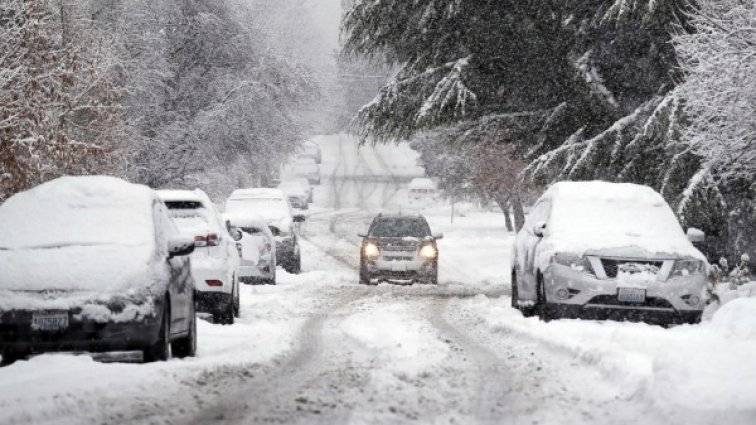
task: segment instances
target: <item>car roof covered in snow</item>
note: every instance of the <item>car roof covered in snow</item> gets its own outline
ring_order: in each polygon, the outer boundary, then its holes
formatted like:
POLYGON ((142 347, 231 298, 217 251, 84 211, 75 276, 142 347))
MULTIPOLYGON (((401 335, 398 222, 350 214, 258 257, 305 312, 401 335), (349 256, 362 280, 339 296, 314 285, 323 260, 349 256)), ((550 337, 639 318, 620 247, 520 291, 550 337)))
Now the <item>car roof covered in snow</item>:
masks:
POLYGON ((230 222, 230 224, 236 227, 254 227, 263 229, 268 227, 267 221, 260 216, 255 214, 227 213, 223 214, 223 220, 230 222))
POLYGON ((267 188, 250 188, 246 189, 238 189, 233 191, 229 199, 254 198, 286 199, 286 197, 283 192, 279 189, 267 188))
POLYGON ((409 184, 409 189, 436 189, 436 185, 431 178, 414 178, 409 184))
POLYGON ((661 195, 648 186, 629 183, 614 183, 602 181, 582 181, 578 182, 568 181, 553 183, 543 196, 556 201, 560 200, 581 201, 594 201, 598 200, 613 201, 628 201, 650 205, 667 204, 661 195))
POLYGON ((157 192, 161 200, 169 202, 172 201, 194 201, 201 202, 204 204, 208 202, 209 198, 204 192, 199 189, 191 190, 180 190, 171 189, 167 190, 158 190, 157 192))
POLYGON ((0 206, 0 246, 12 248, 36 248, 58 246, 111 244, 126 245, 149 245, 154 239, 154 227, 152 215, 153 204, 157 199, 156 192, 145 186, 130 183, 114 177, 100 176, 70 176, 59 178, 13 196, 0 206))

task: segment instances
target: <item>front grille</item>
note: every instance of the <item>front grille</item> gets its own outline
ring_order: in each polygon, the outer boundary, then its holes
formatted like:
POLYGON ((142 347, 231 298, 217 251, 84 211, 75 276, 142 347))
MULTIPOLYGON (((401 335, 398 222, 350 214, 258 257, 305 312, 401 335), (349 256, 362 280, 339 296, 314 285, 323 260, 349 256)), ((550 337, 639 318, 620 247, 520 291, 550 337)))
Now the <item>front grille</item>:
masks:
POLYGON ((618 274, 619 270, 622 265, 637 265, 641 268, 647 268, 655 271, 656 274, 663 264, 663 261, 646 261, 624 260, 618 260, 601 258, 601 262, 607 278, 616 278, 618 274))
POLYGON ((630 305, 640 307, 673 309, 673 305, 664 298, 646 297, 645 303, 637 304, 632 304, 621 302, 619 302, 616 295, 599 295, 590 299, 586 305, 618 306, 625 306, 630 305))

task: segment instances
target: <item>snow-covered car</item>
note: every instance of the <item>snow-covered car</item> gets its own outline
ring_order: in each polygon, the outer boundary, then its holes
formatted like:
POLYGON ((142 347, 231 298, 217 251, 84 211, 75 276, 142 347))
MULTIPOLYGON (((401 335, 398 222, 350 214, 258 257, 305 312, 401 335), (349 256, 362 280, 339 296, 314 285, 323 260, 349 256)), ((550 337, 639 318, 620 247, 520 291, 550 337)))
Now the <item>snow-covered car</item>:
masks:
POLYGON ((438 284, 438 252, 437 240, 444 238, 442 234, 432 234, 429 226, 424 216, 392 215, 380 215, 374 218, 367 233, 358 235, 363 239, 360 249, 360 273, 359 278, 361 284, 370 284, 374 282, 387 281, 416 282, 438 284))
POLYGON ((228 231, 218 211, 207 195, 200 189, 193 190, 159 190, 159 195, 168 208, 170 214, 182 232, 193 236, 195 241, 195 251, 191 254, 192 271, 196 286, 198 311, 212 314, 214 323, 225 324, 234 324, 234 317, 239 317, 239 277, 240 257, 235 241, 228 231))
POLYGON ((287 197, 280 189, 252 188, 250 189, 240 189, 233 192, 226 202, 226 213, 230 216, 239 216, 256 215, 262 217, 267 223, 276 241, 276 262, 284 268, 288 273, 299 273, 301 269, 301 254, 299 240, 299 224, 305 221, 304 215, 293 213, 287 197))
POLYGON ((302 150, 298 157, 303 158, 309 158, 315 161, 316 164, 321 164, 322 160, 322 155, 320 146, 316 143, 308 140, 303 143, 302 150))
POLYGON ((321 184, 320 167, 312 158, 300 158, 292 165, 291 170, 294 176, 297 177, 306 178, 310 184, 317 185, 321 184))
POLYGON ((224 214, 224 220, 240 232, 242 237, 237 243, 240 248, 241 264, 239 271, 239 281, 248 284, 258 283, 276 284, 276 240, 266 222, 263 218, 252 214, 242 215, 236 215, 224 214))
POLYGON ((428 178, 415 178, 408 184, 408 199, 412 202, 425 202, 437 199, 438 191, 435 182, 428 178))
POLYGON ((298 180, 285 181, 278 185, 278 189, 288 196, 288 199, 292 207, 305 210, 309 208, 310 196, 311 198, 310 186, 306 179, 297 179, 298 180), (305 180, 305 182, 300 181, 305 180))
POLYGON ((171 352, 178 357, 194 356, 196 349, 196 323, 193 282, 188 255, 195 249, 191 236, 181 234, 154 190, 110 177, 91 176, 87 177, 63 177, 10 197, 0 208, 0 353, 3 363, 7 364, 33 353, 60 351, 143 351, 145 361, 166 360, 171 352))
POLYGON ((527 218, 524 226, 516 236, 512 272, 512 305, 528 314, 535 313, 547 320, 557 318, 586 318, 648 321, 663 324, 699 322, 707 299, 707 262, 705 256, 692 245, 691 240, 698 240, 704 236, 698 229, 689 229, 687 238, 673 212, 660 194, 645 186, 594 181, 590 182, 562 182, 552 185, 536 203, 527 218))

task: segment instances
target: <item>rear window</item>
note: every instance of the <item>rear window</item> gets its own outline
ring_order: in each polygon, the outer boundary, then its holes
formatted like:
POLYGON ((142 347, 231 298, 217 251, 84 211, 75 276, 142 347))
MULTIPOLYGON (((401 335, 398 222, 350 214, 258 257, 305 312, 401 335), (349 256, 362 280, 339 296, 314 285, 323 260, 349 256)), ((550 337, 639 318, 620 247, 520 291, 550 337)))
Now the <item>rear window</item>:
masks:
POLYGON ((169 210, 179 209, 198 209, 204 207, 202 203, 198 201, 166 201, 165 203, 169 210))
POLYGON ((430 229, 427 223, 424 219, 416 218, 381 218, 374 221, 369 230, 369 236, 376 237, 410 237, 423 238, 431 235, 430 229))
POLYGON ((196 235, 219 232, 219 226, 211 216, 212 212, 204 206, 203 202, 192 200, 188 201, 176 200, 171 201, 164 201, 167 207, 170 215, 174 220, 176 224, 183 232, 196 235))

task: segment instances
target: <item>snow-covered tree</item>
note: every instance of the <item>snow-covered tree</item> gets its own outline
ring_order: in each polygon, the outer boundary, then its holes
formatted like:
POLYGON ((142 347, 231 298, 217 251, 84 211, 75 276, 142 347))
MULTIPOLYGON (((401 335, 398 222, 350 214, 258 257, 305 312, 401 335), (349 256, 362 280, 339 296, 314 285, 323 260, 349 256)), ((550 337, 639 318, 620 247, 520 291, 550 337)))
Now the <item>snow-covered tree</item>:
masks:
POLYGON ((118 102, 119 94, 102 68, 103 57, 98 53, 96 41, 88 30, 80 25, 73 8, 67 1, 37 0, 1 0, 0 5, 0 200, 29 187, 64 174, 80 174, 113 170, 112 154, 120 135, 120 124, 118 102))

